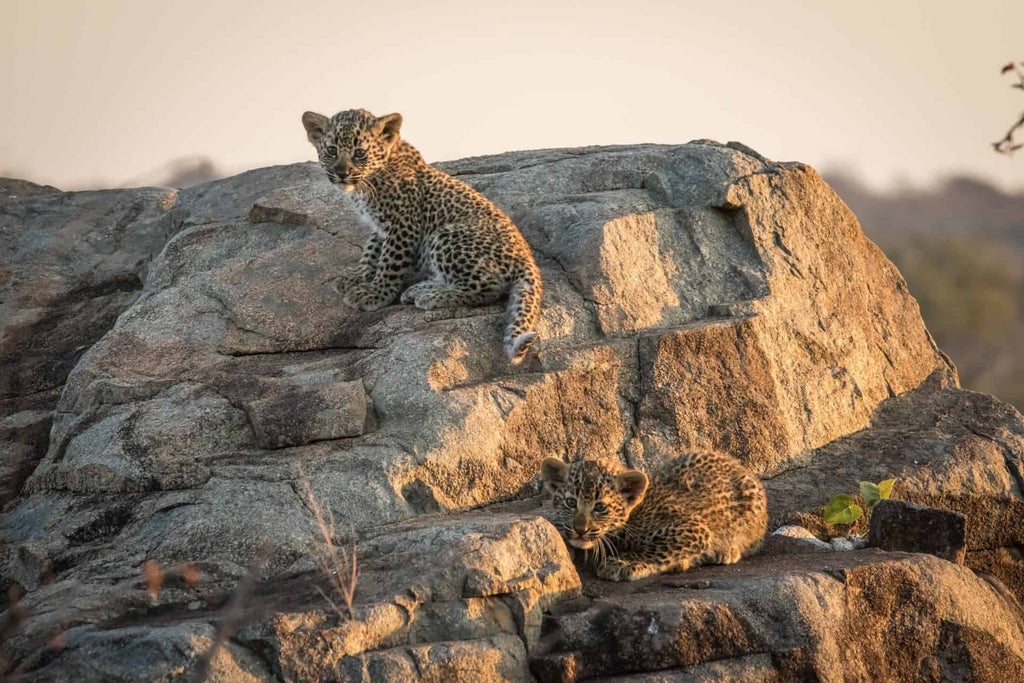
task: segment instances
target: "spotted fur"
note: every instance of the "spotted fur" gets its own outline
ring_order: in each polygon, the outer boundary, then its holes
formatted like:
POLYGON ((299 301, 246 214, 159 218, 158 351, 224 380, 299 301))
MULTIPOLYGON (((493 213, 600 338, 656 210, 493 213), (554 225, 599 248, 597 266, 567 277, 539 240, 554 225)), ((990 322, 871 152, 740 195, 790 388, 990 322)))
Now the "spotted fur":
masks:
POLYGON ((308 111, 302 117, 309 141, 316 147, 321 164, 331 182, 354 195, 357 206, 368 220, 372 233, 357 266, 344 270, 337 282, 347 304, 365 310, 374 310, 393 303, 400 293, 400 301, 424 309, 491 303, 507 292, 509 316, 504 339, 505 352, 512 363, 522 362, 536 338, 542 291, 541 277, 528 244, 510 219, 487 198, 463 182, 425 163, 418 151, 398 136, 402 118, 398 113, 378 118, 366 110, 349 110, 328 117, 308 111))
POLYGON ((649 479, 642 471, 626 470, 618 463, 584 460, 567 464, 557 458, 545 458, 540 469, 545 488, 552 496, 556 523, 569 545, 596 554, 598 577, 619 581, 639 579, 657 573, 685 570, 703 564, 732 564, 759 547, 768 523, 765 490, 759 479, 734 458, 718 452, 685 453, 661 466, 649 479))

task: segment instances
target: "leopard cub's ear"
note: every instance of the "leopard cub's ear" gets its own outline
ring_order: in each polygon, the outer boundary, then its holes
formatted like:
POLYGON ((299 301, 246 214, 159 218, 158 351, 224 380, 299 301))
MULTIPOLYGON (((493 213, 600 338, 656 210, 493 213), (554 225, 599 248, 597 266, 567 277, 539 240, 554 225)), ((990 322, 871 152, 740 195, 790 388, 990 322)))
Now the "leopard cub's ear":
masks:
POLYGON ((310 111, 306 111, 302 116, 302 122, 307 133, 307 138, 312 144, 317 145, 323 138, 326 133, 329 120, 324 115, 310 111))
POLYGON ((553 493, 559 484, 565 483, 568 479, 569 473, 569 465, 557 458, 552 457, 548 457, 541 463, 541 472, 544 488, 548 493, 553 493))
POLYGON ((398 142, 399 134, 403 119, 401 114, 397 113, 394 113, 378 118, 375 123, 375 127, 380 133, 386 144, 392 147, 398 142))
POLYGON ((648 488, 649 481, 647 475, 642 472, 634 470, 628 470, 615 476, 615 483, 616 489, 624 498, 631 507, 639 504, 643 499, 648 488))

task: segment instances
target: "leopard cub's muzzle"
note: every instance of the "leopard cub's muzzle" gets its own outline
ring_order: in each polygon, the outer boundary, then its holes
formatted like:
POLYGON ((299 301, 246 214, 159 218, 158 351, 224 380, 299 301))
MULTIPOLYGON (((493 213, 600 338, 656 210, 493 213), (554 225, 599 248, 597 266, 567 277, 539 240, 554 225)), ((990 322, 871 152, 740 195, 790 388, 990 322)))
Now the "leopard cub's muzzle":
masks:
POLYGON ((582 549, 591 549, 595 544, 596 538, 600 535, 592 525, 588 516, 583 513, 577 513, 573 519, 572 527, 567 529, 566 535, 568 543, 574 547, 582 549))

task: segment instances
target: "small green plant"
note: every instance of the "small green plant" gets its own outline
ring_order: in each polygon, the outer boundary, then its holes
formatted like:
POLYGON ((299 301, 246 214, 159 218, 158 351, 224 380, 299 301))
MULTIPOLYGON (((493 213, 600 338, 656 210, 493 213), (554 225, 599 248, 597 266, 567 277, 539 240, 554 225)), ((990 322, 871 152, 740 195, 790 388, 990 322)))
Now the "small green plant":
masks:
MULTIPOLYGON (((864 510, 855 500, 852 496, 841 494, 833 497, 826 505, 824 511, 825 521, 829 524, 851 524, 863 515, 864 510)), ((868 509, 872 509, 881 501, 889 498, 896 480, 892 477, 877 484, 865 481, 860 482, 859 488, 860 495, 868 509)))

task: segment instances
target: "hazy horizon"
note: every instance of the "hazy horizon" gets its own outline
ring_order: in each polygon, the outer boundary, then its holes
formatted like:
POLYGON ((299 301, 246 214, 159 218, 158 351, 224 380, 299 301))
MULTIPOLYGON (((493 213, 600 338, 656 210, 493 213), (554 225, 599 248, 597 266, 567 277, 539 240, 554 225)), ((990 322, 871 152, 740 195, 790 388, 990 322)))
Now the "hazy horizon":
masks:
POLYGON ((13 0, 0 33, 9 99, 0 115, 0 172, 66 189, 123 185, 186 157, 208 158, 222 173, 315 158, 298 121, 302 111, 366 107, 380 114, 399 110, 405 117, 403 135, 432 161, 521 149, 646 142, 679 143, 698 138, 741 141, 773 159, 805 161, 825 172, 839 168, 877 188, 901 184, 925 185, 954 174, 980 177, 1004 189, 1024 190, 1024 160, 996 154, 989 144, 1002 136, 1024 107, 1024 97, 998 69, 1005 61, 1024 58, 1019 34, 1024 6, 987 0, 957 11, 918 1, 831 6, 804 0, 728 5, 595 2, 583 12, 556 2, 529 0, 498 9, 456 0, 441 9, 398 1, 358 15, 350 5, 257 6, 235 0, 213 3, 190 0, 172 5, 103 1, 71 7, 13 0))

